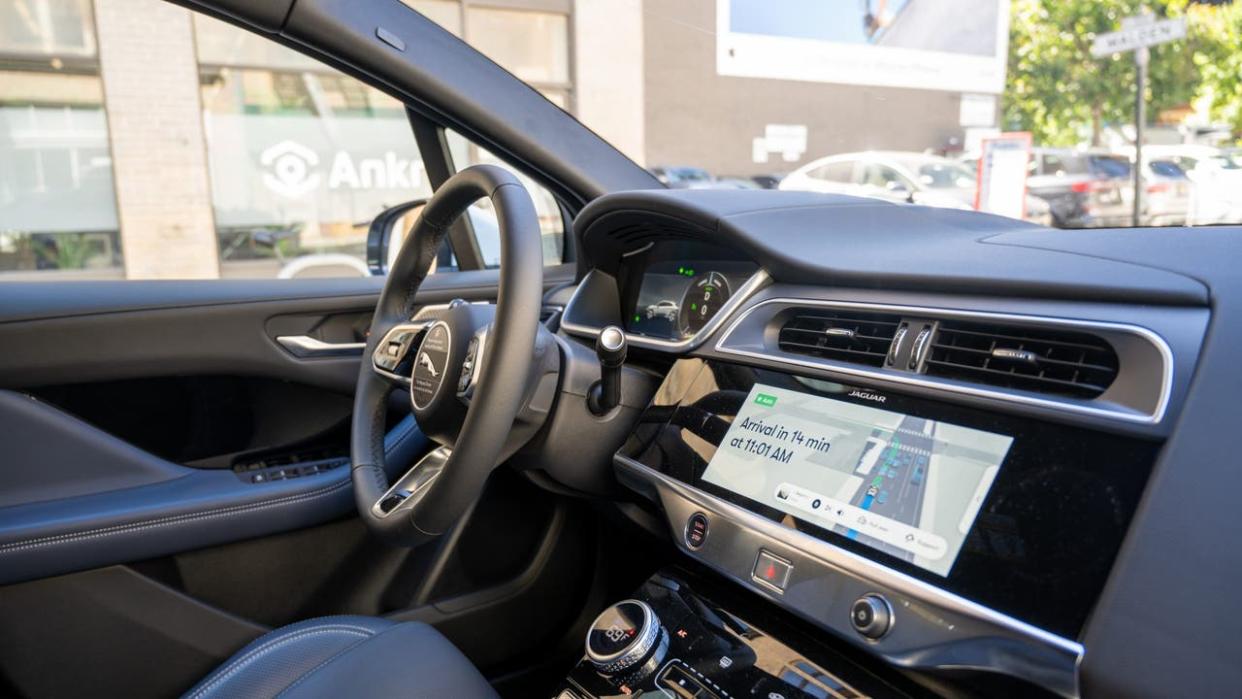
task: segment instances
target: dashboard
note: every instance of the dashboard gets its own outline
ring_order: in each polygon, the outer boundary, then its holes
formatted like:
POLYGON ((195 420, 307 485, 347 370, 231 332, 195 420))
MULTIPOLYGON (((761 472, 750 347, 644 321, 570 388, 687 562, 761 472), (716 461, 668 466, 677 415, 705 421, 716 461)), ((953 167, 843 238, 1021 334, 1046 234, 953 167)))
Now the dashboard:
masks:
MULTIPOLYGON (((1170 243, 1137 244, 1134 232, 1102 232, 1091 237, 1047 231, 992 217, 820 195, 704 192, 623 193, 602 198, 584 211, 576 225, 584 253, 583 279, 564 311, 564 333, 590 342, 608 324, 622 327, 636 360, 662 376, 615 461, 617 479, 661 508, 673 543, 685 555, 849 643, 904 669, 984 673, 1015 678, 1061 696, 1082 696, 1086 685, 1130 688, 1102 640, 1146 612, 1115 598, 1118 584, 1147 596, 1155 574, 1133 579, 1135 531, 1150 526, 1151 484, 1169 457, 1166 447, 1186 406, 1212 314, 1201 272, 1214 267, 1206 248, 1183 262, 1201 275, 1168 265, 1170 243), (888 625, 877 633, 854 617, 866 599, 888 625)), ((1176 555, 1179 543, 1160 540, 1165 555, 1176 555)))

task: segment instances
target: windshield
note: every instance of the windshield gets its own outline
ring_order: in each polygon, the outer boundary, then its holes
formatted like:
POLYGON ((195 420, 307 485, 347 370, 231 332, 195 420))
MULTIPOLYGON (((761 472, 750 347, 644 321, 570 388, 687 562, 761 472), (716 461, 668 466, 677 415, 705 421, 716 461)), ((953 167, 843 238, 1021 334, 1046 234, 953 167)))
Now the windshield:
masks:
MULTIPOLYGON (((1242 0, 691 0, 671 3, 647 2, 628 26, 617 8, 601 11, 612 18, 603 48, 580 33, 575 41, 581 66, 598 50, 614 58, 629 50, 639 63, 611 74, 614 91, 631 81, 629 112, 595 108, 584 82, 573 108, 584 122, 650 168, 697 168, 702 178, 663 177, 671 187, 738 187, 744 180, 757 187, 879 197, 899 205, 968 206, 1045 226, 1068 228, 1242 224, 1242 161, 1236 150, 1242 141, 1242 0), (1135 107, 1141 63, 1144 88, 1141 115, 1135 107), (908 186, 934 194, 928 197, 908 196, 908 186), (1162 179, 1185 179, 1179 186, 1156 185, 1162 179)), ((612 92, 611 108, 624 102, 622 93, 612 92)))

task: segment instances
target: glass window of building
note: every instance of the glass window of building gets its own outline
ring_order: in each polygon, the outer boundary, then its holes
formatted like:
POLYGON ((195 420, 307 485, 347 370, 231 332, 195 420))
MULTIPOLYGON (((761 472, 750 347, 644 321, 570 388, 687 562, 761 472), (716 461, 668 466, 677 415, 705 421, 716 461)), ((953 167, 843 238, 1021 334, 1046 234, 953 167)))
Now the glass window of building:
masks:
POLYGON ((122 258, 108 135, 91 3, 87 0, 0 0, 0 278, 15 279, 56 277, 113 278, 122 276, 122 258))
POLYGON ((365 274, 364 246, 371 218, 384 209, 409 200, 430 196, 431 189, 401 103, 377 90, 269 40, 203 16, 194 17, 212 198, 222 277, 352 276, 365 274))

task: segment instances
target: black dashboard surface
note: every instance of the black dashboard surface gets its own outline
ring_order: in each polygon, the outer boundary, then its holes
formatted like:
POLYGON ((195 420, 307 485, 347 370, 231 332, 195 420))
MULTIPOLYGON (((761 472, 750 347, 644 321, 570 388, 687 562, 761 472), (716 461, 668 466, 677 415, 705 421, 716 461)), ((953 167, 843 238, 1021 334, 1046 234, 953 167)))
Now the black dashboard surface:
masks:
MULTIPOLYGON (((1205 305, 1210 297, 1206 285, 1190 273, 1158 267, 1151 256, 1133 252, 1155 237, 1140 229, 1114 241, 1107 255, 1080 249, 1078 238, 1096 235, 1079 231, 1056 231, 997 216, 957 210, 901 205, 840 195, 761 191, 668 190, 624 192, 604 197, 585 207, 574 224, 584 252, 579 264, 611 271, 617 260, 618 243, 636 239, 635 229, 647 224, 654 235, 680 232, 662 218, 668 218, 704 239, 734 248, 757 262, 775 278, 788 283, 829 284, 884 289, 910 289, 1104 301, 1205 305), (640 223, 613 224, 608 218, 637 218, 640 223), (614 237, 618 224, 630 229, 614 237)), ((1178 229, 1160 234, 1199 237, 1208 232, 1196 229, 1178 229)))
POLYGON ((1242 528, 1242 509, 1235 504, 1242 485, 1231 435, 1236 428, 1236 400, 1242 389, 1235 348, 1242 345, 1242 230, 1236 227, 1058 231, 977 213, 890 204, 841 196, 775 192, 653 191, 616 193, 596 200, 580 213, 575 228, 582 252, 580 274, 592 268, 614 274, 621 249, 644 236, 690 236, 738 249, 780 283, 929 295, 972 294, 983 303, 1080 303, 1124 313, 1136 309, 1199 309, 1210 313, 1210 323, 1201 347, 1189 360, 1189 391, 1167 418, 1167 436, 1108 582, 1080 637, 1088 651, 1079 670, 1085 696, 1160 696, 1219 693, 1242 684, 1242 666, 1236 662, 1242 619, 1242 597, 1234 592, 1242 570, 1242 550, 1233 539, 1242 528))

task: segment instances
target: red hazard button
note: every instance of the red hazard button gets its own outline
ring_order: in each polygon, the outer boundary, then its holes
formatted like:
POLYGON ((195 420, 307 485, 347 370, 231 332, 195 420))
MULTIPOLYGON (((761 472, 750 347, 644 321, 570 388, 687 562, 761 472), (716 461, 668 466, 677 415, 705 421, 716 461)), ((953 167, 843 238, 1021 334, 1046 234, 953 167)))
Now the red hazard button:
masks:
POLYGON ((792 569, 792 563, 769 552, 761 549, 758 554, 752 573, 752 579, 761 584, 778 592, 783 592, 787 585, 792 569))

